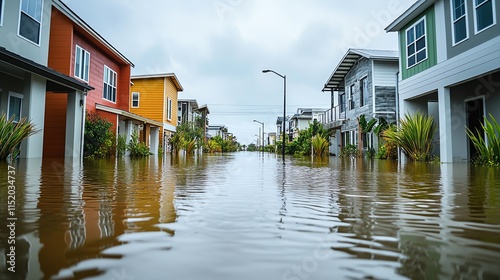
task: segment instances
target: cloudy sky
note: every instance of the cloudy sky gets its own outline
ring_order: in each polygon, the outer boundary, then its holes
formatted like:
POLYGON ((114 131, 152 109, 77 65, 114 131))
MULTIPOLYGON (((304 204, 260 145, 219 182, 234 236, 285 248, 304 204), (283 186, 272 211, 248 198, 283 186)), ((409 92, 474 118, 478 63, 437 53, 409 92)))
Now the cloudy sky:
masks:
POLYGON ((62 0, 74 11, 124 55, 134 63, 133 75, 175 72, 184 89, 179 98, 196 98, 199 105, 207 104, 210 110, 210 124, 225 124, 243 145, 256 141, 260 125, 252 120, 264 122, 266 132, 276 131, 276 118, 283 115, 283 79, 271 73, 263 74, 262 69, 271 69, 287 77, 287 115, 294 113, 299 107, 329 108, 330 94, 320 90, 348 48, 363 48, 397 50, 397 34, 387 34, 383 29, 393 20, 413 4, 416 0, 351 0, 347 1, 331 0, 161 0, 62 0))

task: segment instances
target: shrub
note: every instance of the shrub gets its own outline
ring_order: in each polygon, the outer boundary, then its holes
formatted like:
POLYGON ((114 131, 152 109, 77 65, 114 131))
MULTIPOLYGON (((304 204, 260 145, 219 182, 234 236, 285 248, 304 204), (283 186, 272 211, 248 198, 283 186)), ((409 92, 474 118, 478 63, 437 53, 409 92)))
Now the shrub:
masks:
POLYGON ((128 145, 128 149, 130 152, 130 157, 145 157, 150 155, 149 147, 143 142, 140 142, 139 139, 137 130, 134 130, 131 136, 131 139, 128 145))
POLYGON ((486 136, 485 140, 483 136, 477 129, 475 133, 466 127, 466 132, 468 136, 471 140, 473 144, 476 148, 478 152, 477 157, 473 159, 473 163, 478 165, 495 166, 500 166, 500 126, 491 114, 489 114, 490 120, 488 120, 485 116, 484 120, 485 124, 481 124, 482 127, 486 136))
POLYGON ((7 117, 4 113, 0 118, 0 160, 4 161, 10 156, 11 160, 15 158, 19 155, 20 151, 19 147, 22 141, 29 137, 37 132, 34 127, 34 124, 26 118, 22 118, 16 123, 14 117, 7 119, 7 117))
POLYGON ((112 123, 98 115, 97 113, 87 113, 85 121, 84 146, 84 158, 103 158, 107 157, 114 156, 115 147, 114 149, 115 136, 110 130, 112 123))
POLYGON ((357 157, 361 154, 360 153, 356 145, 352 144, 348 144, 341 149, 340 157, 357 157))
POLYGON ((400 125, 396 130, 389 129, 385 130, 383 134, 384 139, 389 143, 401 148, 403 152, 410 160, 417 161, 427 161, 431 160, 432 141, 436 128, 433 118, 434 117, 425 115, 422 113, 418 112, 413 115, 405 115, 403 119, 400 121, 400 125))
POLYGON ((124 156, 127 148, 126 139, 126 137, 120 134, 119 134, 117 138, 116 151, 118 157, 120 157, 124 156))
POLYGON ((314 155, 320 156, 327 155, 329 151, 328 150, 329 145, 329 141, 319 135, 315 135, 312 139, 312 141, 311 141, 314 153, 314 155))

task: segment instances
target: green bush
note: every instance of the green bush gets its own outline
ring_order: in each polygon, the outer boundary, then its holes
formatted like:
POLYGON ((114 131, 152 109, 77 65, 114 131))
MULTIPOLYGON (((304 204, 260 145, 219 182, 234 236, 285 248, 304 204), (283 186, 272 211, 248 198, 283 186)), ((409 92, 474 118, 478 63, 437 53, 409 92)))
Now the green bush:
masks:
POLYGON ((314 155, 319 156, 323 156, 328 154, 330 152, 328 151, 329 145, 329 141, 321 136, 319 135, 315 135, 312 139, 312 141, 311 141, 314 153, 314 155))
POLYGON ((352 157, 352 158, 360 156, 360 152, 357 146, 353 144, 348 144, 342 148, 340 153, 340 157, 352 157))
POLYGON ((425 114, 418 112, 413 115, 405 115, 403 119, 400 121, 400 125, 396 130, 389 129, 385 130, 383 134, 384 139, 389 143, 401 148, 401 149, 408 159, 415 161, 431 161, 432 142, 436 127, 432 116, 423 115, 425 114))
POLYGON ((128 145, 128 149, 130 153, 130 157, 135 157, 133 158, 141 157, 145 157, 150 155, 149 147, 143 142, 140 142, 139 139, 137 130, 134 130, 131 136, 131 139, 128 145))
POLYGON ((473 159, 473 163, 478 165, 495 166, 500 166, 500 126, 491 114, 489 114, 490 120, 488 120, 485 116, 484 120, 485 124, 481 124, 482 127, 486 136, 485 140, 483 136, 477 129, 475 133, 466 127, 466 132, 468 136, 471 140, 473 144, 476 148, 478 152, 478 156, 473 159))
POLYGON ((127 148, 126 139, 126 137, 120 134, 119 134, 117 138, 116 151, 118 157, 120 157, 124 156, 127 148))
POLYGON ((89 159, 96 158, 101 158, 110 157, 115 155, 115 136, 110 130, 112 123, 98 115, 97 113, 87 113, 85 121, 84 146, 84 157, 89 159))
POLYGON ((7 116, 4 113, 0 118, 0 160, 5 161, 9 156, 13 159, 17 157, 20 152, 19 148, 22 141, 37 132, 34 127, 34 124, 26 118, 22 118, 17 122, 14 121, 14 116, 7 120, 7 116))

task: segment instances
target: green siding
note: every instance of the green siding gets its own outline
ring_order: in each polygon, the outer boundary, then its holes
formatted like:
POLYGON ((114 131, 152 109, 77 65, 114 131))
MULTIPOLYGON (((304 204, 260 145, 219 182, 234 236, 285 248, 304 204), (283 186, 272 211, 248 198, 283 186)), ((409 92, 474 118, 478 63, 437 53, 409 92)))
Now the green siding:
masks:
POLYGON ((399 40, 400 44, 401 56, 402 79, 406 79, 427 69, 428 69, 437 64, 436 37, 436 28, 434 6, 432 6, 417 17, 402 29, 399 32, 399 40), (425 16, 426 18, 426 25, 427 47, 427 59, 407 69, 406 51, 406 29, 425 16))

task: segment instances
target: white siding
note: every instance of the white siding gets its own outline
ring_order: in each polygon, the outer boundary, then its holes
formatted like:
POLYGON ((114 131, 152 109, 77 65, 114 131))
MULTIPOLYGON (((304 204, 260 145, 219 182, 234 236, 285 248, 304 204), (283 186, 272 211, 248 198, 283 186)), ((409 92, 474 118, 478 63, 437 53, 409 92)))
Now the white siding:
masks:
POLYGON ((399 67, 398 62, 391 62, 373 61, 373 86, 396 86, 396 79, 397 79, 396 75, 399 67))

